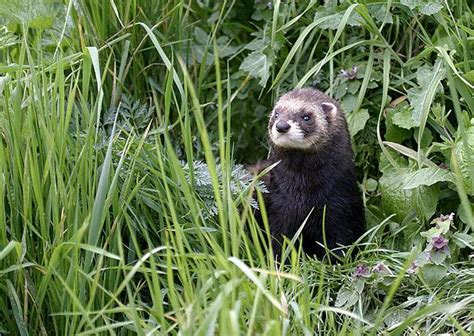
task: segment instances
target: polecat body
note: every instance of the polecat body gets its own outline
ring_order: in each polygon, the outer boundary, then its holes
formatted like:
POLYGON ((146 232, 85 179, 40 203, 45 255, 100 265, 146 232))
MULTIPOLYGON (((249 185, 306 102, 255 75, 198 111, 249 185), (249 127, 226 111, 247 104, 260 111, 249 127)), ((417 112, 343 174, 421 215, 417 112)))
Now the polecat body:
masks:
POLYGON ((269 221, 271 233, 275 240, 273 244, 274 253, 280 255, 283 235, 291 239, 303 223, 308 218, 302 232, 303 248, 306 253, 322 257, 326 252, 318 243, 323 244, 323 214, 325 206, 325 234, 327 245, 330 249, 343 245, 350 245, 364 233, 364 215, 363 204, 358 188, 349 133, 344 115, 336 101, 323 93, 314 89, 305 88, 291 91, 282 96, 277 102, 270 116, 268 130, 271 146, 269 157, 266 161, 258 163, 259 170, 280 161, 268 174, 265 179, 269 193, 264 194, 265 205, 269 221))

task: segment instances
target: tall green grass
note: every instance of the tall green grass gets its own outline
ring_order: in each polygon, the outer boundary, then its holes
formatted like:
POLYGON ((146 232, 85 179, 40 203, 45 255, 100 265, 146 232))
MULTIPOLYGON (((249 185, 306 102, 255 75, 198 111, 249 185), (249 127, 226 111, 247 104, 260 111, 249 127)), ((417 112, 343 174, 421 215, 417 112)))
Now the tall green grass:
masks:
POLYGON ((275 334, 428 334, 448 332, 468 335, 473 332, 474 289, 472 259, 472 195, 466 177, 473 176, 469 137, 474 109, 472 103, 472 48, 472 9, 462 1, 454 2, 433 16, 413 15, 399 2, 390 3, 393 23, 387 22, 389 11, 381 21, 363 4, 353 4, 321 17, 327 9, 312 1, 307 3, 275 1, 270 9, 254 1, 209 3, 175 1, 67 2, 62 10, 70 20, 46 29, 27 27, 35 22, 10 23, 14 42, 0 47, 0 179, 0 334, 275 334), (268 222, 262 231, 253 216, 252 197, 258 181, 236 183, 237 162, 265 156, 264 140, 266 112, 277 95, 290 87, 308 85, 313 79, 335 96, 342 85, 337 70, 364 64, 362 80, 348 117, 353 126, 369 115, 354 140, 370 230, 359 242, 360 254, 335 265, 303 256, 295 239, 288 243, 286 264, 276 264, 269 249, 268 222), (444 183, 436 205, 437 213, 448 211, 464 212, 451 229, 451 256, 445 273, 413 272, 413 264, 426 244, 418 233, 429 228, 424 213, 394 214, 385 189, 372 190, 369 182, 396 172, 435 166, 445 152, 448 158, 453 180, 428 181, 429 186, 444 183), (388 140, 388 110, 397 94, 417 85, 416 67, 435 63, 426 101, 420 108, 420 127, 403 141, 388 140), (254 31, 269 36, 263 53, 272 59, 265 88, 259 85, 265 74, 241 69, 254 31), (454 111, 444 123, 433 107, 435 99, 454 111), (428 129, 435 139, 428 148, 419 145, 428 129), (361 159, 379 160, 375 146, 382 148, 381 167, 361 159), (249 22, 251 14, 263 16, 267 20, 249 22), (233 37, 228 42, 218 39, 227 34, 233 37), (229 56, 224 46, 236 47, 229 56), (200 27, 207 37, 198 38, 200 27), (319 24, 335 24, 332 30, 319 24), (458 239, 467 246, 452 245, 458 239))

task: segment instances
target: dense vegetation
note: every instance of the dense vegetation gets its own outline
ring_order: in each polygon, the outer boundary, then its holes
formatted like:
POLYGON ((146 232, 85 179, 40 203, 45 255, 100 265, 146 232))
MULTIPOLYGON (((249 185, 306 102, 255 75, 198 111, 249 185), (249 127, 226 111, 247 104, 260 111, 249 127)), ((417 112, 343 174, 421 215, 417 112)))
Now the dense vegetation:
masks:
POLYGON ((0 334, 195 334, 344 334, 355 333, 428 334, 449 332, 466 335, 474 332, 474 207, 474 38, 472 5, 467 0, 332 1, 153 1, 145 0, 107 1, 54 1, 0 0, 0 334), (252 201, 252 190, 266 191, 241 166, 267 156, 266 118, 277 95, 297 86, 315 86, 341 101, 349 122, 361 190, 365 198, 368 233, 359 242, 360 253, 334 264, 301 255, 296 238, 288 242, 285 266, 275 263, 267 246, 268 236, 259 228, 251 212, 260 199, 252 201))

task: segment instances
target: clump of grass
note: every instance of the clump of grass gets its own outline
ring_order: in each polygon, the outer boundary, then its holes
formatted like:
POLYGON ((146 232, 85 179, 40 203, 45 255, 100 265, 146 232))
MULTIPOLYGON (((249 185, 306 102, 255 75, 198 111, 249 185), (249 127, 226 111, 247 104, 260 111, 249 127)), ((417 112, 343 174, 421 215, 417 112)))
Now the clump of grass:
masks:
MULTIPOLYGON (((335 7, 276 1, 271 8, 257 3, 252 14, 237 2, 205 7, 193 2, 111 2, 106 3, 72 2, 64 9, 69 20, 59 30, 18 27, 7 34, 10 42, 1 49, 0 122, 0 317, 0 333, 22 334, 176 333, 197 334, 253 334, 372 333, 471 333, 474 307, 472 253, 472 221, 469 178, 470 126, 467 121, 472 115, 471 83, 466 80, 472 61, 466 21, 472 13, 462 1, 445 7, 432 17, 400 4, 382 7, 383 16, 377 16, 370 4, 335 7), (251 158, 247 148, 265 147, 251 133, 254 121, 265 126, 265 109, 281 90, 314 80, 343 102, 347 112, 357 149, 380 145, 384 153, 379 165, 365 164, 360 174, 368 211, 369 230, 359 243, 360 253, 336 265, 302 256, 296 239, 288 243, 286 264, 276 264, 268 247, 268 230, 260 229, 252 213, 252 190, 256 180, 236 185, 235 158, 251 158), (424 187, 436 194, 435 211, 453 210, 458 214, 441 234, 448 238, 449 256, 422 261, 424 255, 435 252, 426 233, 434 204, 415 197, 424 187), (420 125, 402 130, 414 110, 393 98, 409 89, 415 95, 424 89, 414 69, 421 64, 434 74, 427 86, 429 101, 420 108, 420 125), (421 179, 420 172, 449 157, 450 174, 421 179), (405 180, 390 189, 395 174, 410 173, 412 189, 405 180), (265 61, 260 69, 253 69, 247 57, 265 61), (451 41, 456 54, 437 43, 438 39, 451 41), (409 211, 399 204, 417 201, 422 205, 409 211), (352 80, 346 78, 353 64, 360 68, 352 80), (263 84, 274 88, 271 95, 262 89, 263 84), (445 108, 432 108, 435 100, 445 108), (254 15, 252 24, 242 19, 254 15), (55 36, 52 50, 48 37, 55 36), (337 74, 344 67, 346 77, 337 74), (370 138, 368 130, 379 134, 370 138), (432 140, 422 138, 430 132, 432 140)), ((362 150, 366 160, 378 158, 379 151, 362 150)))

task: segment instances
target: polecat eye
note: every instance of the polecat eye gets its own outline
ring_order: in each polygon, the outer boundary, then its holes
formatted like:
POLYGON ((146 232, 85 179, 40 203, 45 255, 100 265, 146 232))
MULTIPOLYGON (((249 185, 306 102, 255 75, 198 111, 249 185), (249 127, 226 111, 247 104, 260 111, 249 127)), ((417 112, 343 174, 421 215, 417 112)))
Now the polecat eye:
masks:
POLYGON ((279 114, 278 112, 274 112, 274 117, 277 118, 278 118, 279 114))
POLYGON ((312 118, 308 115, 303 115, 302 118, 304 121, 308 121, 312 118))

